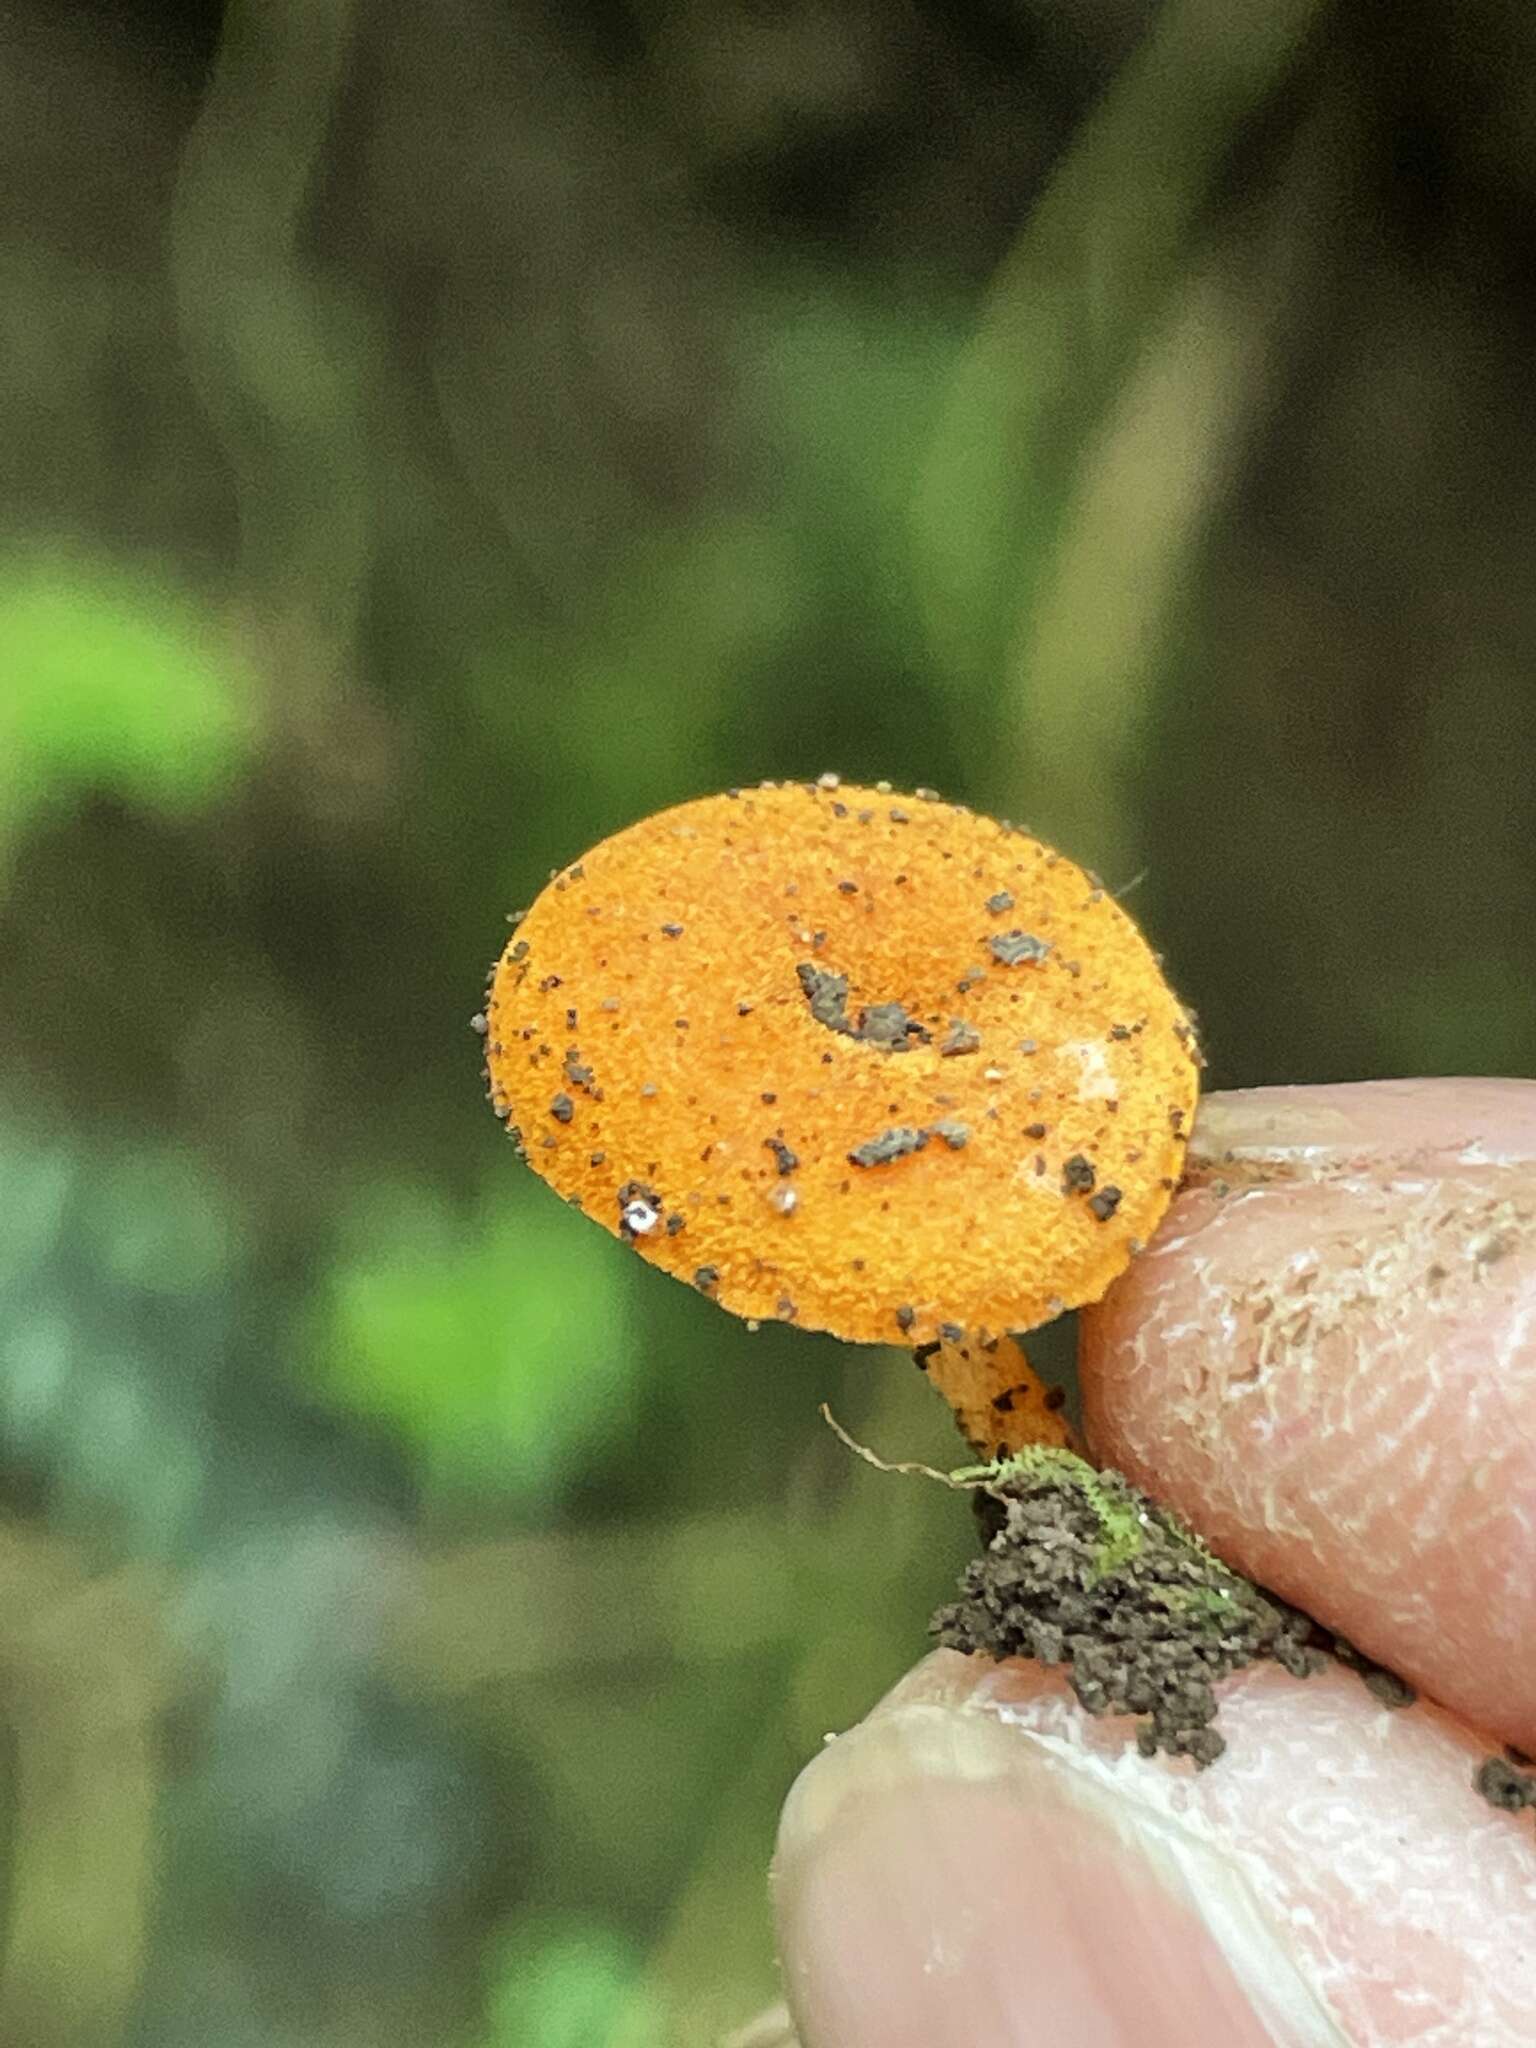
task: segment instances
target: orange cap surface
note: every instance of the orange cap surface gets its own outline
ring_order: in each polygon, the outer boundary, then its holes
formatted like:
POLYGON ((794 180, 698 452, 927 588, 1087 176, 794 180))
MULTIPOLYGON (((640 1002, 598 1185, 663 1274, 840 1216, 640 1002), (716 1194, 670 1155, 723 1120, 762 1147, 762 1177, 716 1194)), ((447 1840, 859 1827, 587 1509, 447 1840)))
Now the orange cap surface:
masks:
POLYGON ((518 1134, 530 1163, 557 1191, 657 1264, 744 1317, 788 1319, 856 1341, 924 1342, 1026 1329, 1101 1294, 1162 1217, 1178 1178, 1198 1090, 1199 1055, 1190 1023, 1134 923, 1093 879, 1021 830, 947 803, 836 783, 771 785, 687 803, 622 830, 557 876, 523 919, 494 970, 484 1019, 492 1102, 518 1134))

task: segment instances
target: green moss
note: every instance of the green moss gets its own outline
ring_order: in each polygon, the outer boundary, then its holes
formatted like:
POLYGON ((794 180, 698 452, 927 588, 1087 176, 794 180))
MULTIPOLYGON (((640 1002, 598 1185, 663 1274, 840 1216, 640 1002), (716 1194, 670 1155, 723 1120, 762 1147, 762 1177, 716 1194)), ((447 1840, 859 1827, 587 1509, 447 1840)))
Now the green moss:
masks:
POLYGON ((984 1499, 988 1546, 965 1570, 957 1601, 939 1611, 931 1625, 941 1643, 965 1651, 1065 1665, 1080 1703, 1094 1714, 1122 1713, 1139 1717, 1138 1742, 1144 1752, 1187 1756, 1203 1766, 1221 1753, 1225 1741, 1216 1729, 1216 1681, 1266 1656, 1302 1677, 1322 1662, 1308 1642, 1313 1624, 1230 1569, 1173 1515, 1114 1471, 1099 1471, 1071 1451, 1033 1446, 1005 1460, 950 1476, 959 1483, 976 1486, 984 1499))

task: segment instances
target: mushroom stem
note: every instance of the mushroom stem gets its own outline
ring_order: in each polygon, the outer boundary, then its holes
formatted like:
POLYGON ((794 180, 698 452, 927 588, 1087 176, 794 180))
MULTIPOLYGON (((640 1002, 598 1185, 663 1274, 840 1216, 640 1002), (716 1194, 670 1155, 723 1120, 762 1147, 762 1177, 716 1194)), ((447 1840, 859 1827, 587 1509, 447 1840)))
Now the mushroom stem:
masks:
POLYGON ((1008 1335, 996 1338, 967 1334, 963 1339, 922 1346, 914 1355, 934 1386, 952 1408, 960 1431, 978 1457, 984 1461, 1010 1455, 1032 1444, 1077 1450, 1076 1438, 1060 1406, 1059 1395, 1051 1393, 1034 1370, 1018 1340, 1008 1335))

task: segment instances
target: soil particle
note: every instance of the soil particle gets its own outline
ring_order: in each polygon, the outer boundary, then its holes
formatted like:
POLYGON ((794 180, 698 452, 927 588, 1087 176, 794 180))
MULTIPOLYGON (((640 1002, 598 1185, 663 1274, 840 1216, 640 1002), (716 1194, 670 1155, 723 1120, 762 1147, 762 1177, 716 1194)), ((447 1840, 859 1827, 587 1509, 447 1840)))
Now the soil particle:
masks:
POLYGON ((1479 1767, 1474 1777, 1474 1788, 1489 1804, 1503 1811, 1516 1812, 1526 1807, 1536 1807, 1536 1777, 1518 1768, 1503 1757, 1489 1756, 1479 1767))
POLYGON ((1020 929, 992 935, 988 941, 989 949, 996 960, 1006 966, 1044 960, 1051 950, 1050 943, 1020 929))
POLYGON ((907 1051, 912 1037, 924 1038, 928 1035, 919 1022, 913 1019, 899 1002, 872 1005, 862 1012, 856 1036, 866 1042, 893 1052, 907 1051))
POLYGON ((974 1053, 980 1049, 981 1039, 979 1031, 964 1019, 951 1019, 947 1032, 939 1043, 940 1056, 951 1057, 974 1053))
MULTIPOLYGON (((823 968, 811 961, 797 964, 796 974, 813 1018, 830 1031, 855 1038, 889 1052, 907 1052, 913 1039, 924 1040, 928 1035, 923 1026, 898 1002, 873 1004, 861 1011, 857 1024, 849 1016, 847 1002, 849 985, 847 976, 823 968)), ((815 933, 814 943, 824 941, 825 933, 815 933)))
POLYGON ((888 1163, 925 1147, 928 1141, 928 1131, 917 1127, 897 1126, 888 1129, 879 1136, 859 1144, 847 1155, 850 1163, 862 1168, 870 1168, 888 1163))
POLYGON ((1417 1693, 1413 1686, 1392 1671, 1378 1667, 1365 1671, 1362 1676, 1367 1689, 1382 1705, 1392 1709, 1401 1709, 1416 1703, 1417 1693))
POLYGON ((1337 1661, 1358 1674, 1362 1682, 1378 1702, 1390 1708, 1402 1708, 1413 1704, 1418 1696, 1413 1686, 1389 1669, 1376 1663, 1343 1637, 1334 1634, 1330 1645, 1332 1653, 1337 1661))
POLYGON ((853 1028, 846 1011, 848 978, 805 961, 797 966, 796 973, 814 1019, 829 1029, 850 1035, 853 1028))
POLYGON ((980 1497, 990 1541, 961 1577, 958 1600, 938 1611, 929 1627, 942 1646, 998 1658, 1016 1656, 1067 1667, 1072 1690, 1088 1713, 1139 1716, 1137 1739, 1141 1753, 1190 1757, 1198 1767, 1214 1762, 1226 1745, 1216 1726, 1216 1683, 1249 1664, 1268 1657, 1299 1678, 1320 1668, 1323 1660, 1308 1644, 1311 1622, 1221 1564, 1174 1516, 1113 1471, 1097 1471, 1070 1453, 1035 1448, 1003 1465, 980 1497))

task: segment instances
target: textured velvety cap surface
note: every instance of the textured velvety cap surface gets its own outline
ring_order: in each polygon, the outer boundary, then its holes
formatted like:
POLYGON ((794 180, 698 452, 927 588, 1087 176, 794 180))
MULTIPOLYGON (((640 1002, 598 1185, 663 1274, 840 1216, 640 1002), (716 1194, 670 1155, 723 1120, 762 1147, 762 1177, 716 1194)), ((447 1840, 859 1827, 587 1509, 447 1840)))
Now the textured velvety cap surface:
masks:
POLYGON ((1136 926, 1092 878, 1021 830, 942 802, 823 781, 763 787, 688 803, 620 831, 556 877, 520 923, 494 971, 485 1018, 490 1094, 542 1178, 649 1259, 744 1317, 789 1319, 858 1341, 914 1342, 1026 1328, 1100 1295, 1161 1218, 1177 1180, 1198 1090, 1198 1054, 1190 1024, 1136 926))

